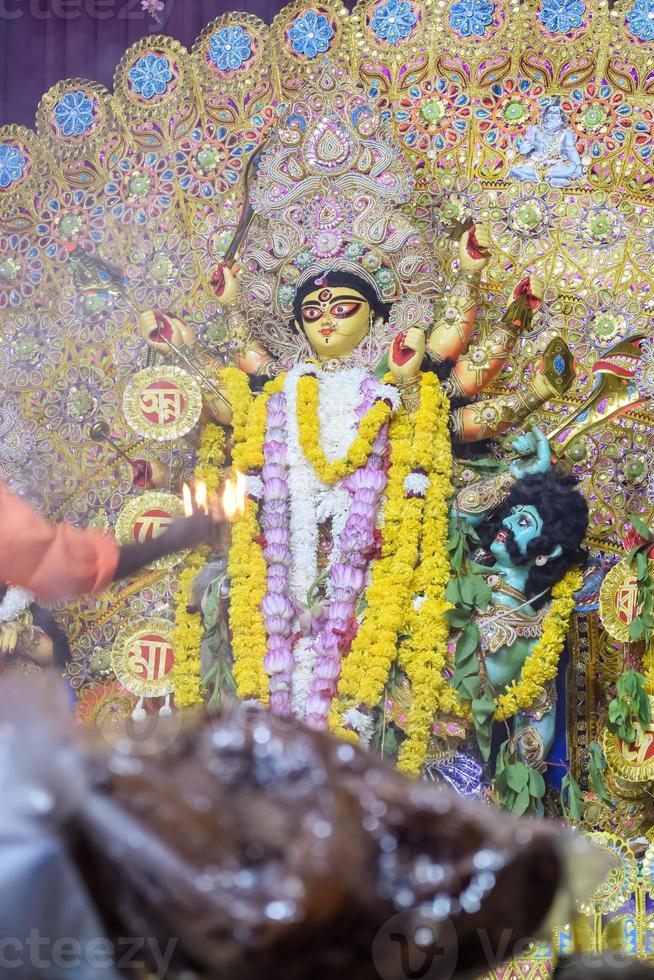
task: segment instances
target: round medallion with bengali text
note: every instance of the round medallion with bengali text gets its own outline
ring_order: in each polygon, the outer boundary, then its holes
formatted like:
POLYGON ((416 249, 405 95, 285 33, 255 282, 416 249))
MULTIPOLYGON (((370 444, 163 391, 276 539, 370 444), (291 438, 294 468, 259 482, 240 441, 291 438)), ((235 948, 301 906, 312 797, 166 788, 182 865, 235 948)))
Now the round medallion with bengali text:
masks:
MULTIPOLYGON (((638 588, 635 569, 625 560, 621 560, 608 572, 601 585, 599 596, 599 608, 602 624, 611 637, 622 642, 630 642, 629 627, 638 614, 639 610, 638 595, 638 588)), ((654 562, 651 562, 650 569, 654 568, 654 562)))
POLYGON ((139 697, 161 697, 173 692, 173 669, 175 658, 173 643, 174 624, 166 619, 152 619, 133 624, 120 631, 114 643, 112 651, 112 666, 118 680, 131 693, 139 697))
POLYGON ((126 385, 123 396, 123 412, 127 422, 139 435, 161 441, 168 441, 180 438, 192 430, 199 420, 202 408, 202 397, 198 384, 192 376, 180 368, 172 366, 158 366, 141 370, 130 378, 126 385))
MULTIPOLYGON (((159 537, 175 521, 185 515, 182 501, 172 494, 154 491, 149 491, 131 499, 125 504, 116 521, 115 534, 117 541, 121 544, 141 543, 159 537)), ((150 564, 149 568, 165 568, 174 566, 188 554, 188 549, 158 559, 150 564)))
POLYGON ((644 730, 639 732, 636 741, 632 743, 627 743, 616 734, 606 729, 603 738, 603 746, 607 764, 611 771, 629 784, 646 784, 654 780, 654 697, 649 696, 651 721, 644 730))

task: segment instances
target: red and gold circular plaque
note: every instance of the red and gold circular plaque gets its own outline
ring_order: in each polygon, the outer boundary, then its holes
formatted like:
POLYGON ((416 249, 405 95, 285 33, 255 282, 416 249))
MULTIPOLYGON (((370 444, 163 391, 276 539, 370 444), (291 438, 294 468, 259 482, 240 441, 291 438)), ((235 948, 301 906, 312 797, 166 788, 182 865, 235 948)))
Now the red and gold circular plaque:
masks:
POLYGON ((629 626, 639 613, 638 595, 638 589, 635 571, 625 559, 615 565, 607 574, 602 583, 599 595, 599 608, 601 621, 608 634, 615 639, 623 642, 630 641, 629 626))
MULTIPOLYGON (((125 504, 116 521, 115 536, 119 544, 140 543, 158 537, 175 521, 184 516, 183 502, 176 495, 155 491, 149 491, 131 499, 125 504)), ((159 568, 171 567, 176 564, 188 553, 188 549, 161 558, 152 563, 150 567, 159 568)))
POLYGON ((128 626, 119 633, 115 641, 112 652, 112 666, 117 679, 131 693, 141 697, 158 697, 173 693, 173 669, 175 657, 173 642, 174 624, 164 619, 152 619, 128 626))
POLYGON ((178 367, 164 365, 145 369, 132 376, 127 383, 123 396, 123 411, 126 421, 139 435, 160 441, 168 441, 182 437, 192 430, 199 420, 202 408, 202 397, 198 384, 190 374, 178 367))
POLYGON ((644 784, 654 780, 654 697, 649 696, 651 719, 646 729, 638 734, 636 741, 631 744, 626 743, 615 734, 605 730, 603 738, 603 745, 607 763, 612 772, 628 783, 644 784))

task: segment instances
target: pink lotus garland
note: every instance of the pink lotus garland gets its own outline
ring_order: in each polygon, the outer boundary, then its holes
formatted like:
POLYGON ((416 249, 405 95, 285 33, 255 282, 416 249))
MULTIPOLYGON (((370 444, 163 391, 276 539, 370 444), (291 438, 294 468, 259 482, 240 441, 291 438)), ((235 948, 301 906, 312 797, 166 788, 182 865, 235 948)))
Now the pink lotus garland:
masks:
MULTIPOLYGON (((312 679, 307 698, 305 719, 308 725, 316 729, 326 729, 331 703, 336 691, 341 669, 341 657, 348 652, 358 627, 355 609, 366 583, 368 569, 376 548, 376 522, 380 501, 386 487, 387 469, 388 424, 379 433, 366 464, 344 480, 342 486, 351 494, 352 500, 349 515, 335 544, 336 560, 331 565, 325 589, 329 603, 312 646, 315 656, 312 679)), ((379 397, 377 382, 367 378, 361 385, 363 400, 356 411, 360 419, 379 397)))
MULTIPOLYGON (((351 494, 351 505, 347 520, 335 544, 336 561, 331 564, 325 590, 328 600, 319 619, 311 620, 310 633, 316 633, 311 646, 314 654, 313 674, 306 705, 306 721, 312 728, 325 729, 332 699, 335 695, 340 674, 342 654, 348 652, 357 630, 356 605, 365 587, 369 565, 377 547, 376 523, 379 506, 387 481, 388 425, 377 436, 367 463, 343 481, 342 486, 351 494)), ((261 606, 267 637, 267 653, 263 664, 270 678, 270 706, 273 713, 285 717, 292 715, 293 623, 298 613, 290 597, 289 573, 292 557, 290 546, 290 511, 289 490, 286 478, 286 395, 277 393, 268 399, 264 456, 261 525, 265 540, 263 553, 267 566, 267 589, 261 606)), ((378 383, 367 378, 361 385, 362 401, 355 412, 360 419, 379 397, 378 383)))
POLYGON ((265 464, 262 469, 263 495, 261 514, 261 525, 265 540, 263 552, 267 567, 267 589, 262 602, 262 610, 267 637, 267 653, 263 663, 270 678, 270 708, 274 714, 288 718, 292 713, 291 684, 294 664, 291 633, 294 608, 289 598, 289 569, 292 559, 289 528, 289 491, 286 479, 286 395, 277 393, 268 398, 265 442, 263 452, 265 464))

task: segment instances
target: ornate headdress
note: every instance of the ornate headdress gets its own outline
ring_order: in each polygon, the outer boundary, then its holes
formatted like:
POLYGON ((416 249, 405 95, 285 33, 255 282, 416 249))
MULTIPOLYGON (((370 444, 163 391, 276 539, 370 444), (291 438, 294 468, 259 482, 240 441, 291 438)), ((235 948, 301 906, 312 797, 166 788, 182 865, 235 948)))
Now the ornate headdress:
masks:
POLYGON ((414 174, 379 116, 344 70, 326 61, 283 113, 258 162, 257 175, 250 192, 251 224, 240 251, 245 268, 241 277, 241 299, 250 334, 285 365, 308 352, 290 325, 296 292, 302 284, 337 270, 358 276, 372 289, 382 304, 393 304, 390 322, 383 327, 384 342, 400 329, 431 321, 431 301, 436 291, 435 263, 416 229, 399 208, 408 201, 414 186, 414 174))

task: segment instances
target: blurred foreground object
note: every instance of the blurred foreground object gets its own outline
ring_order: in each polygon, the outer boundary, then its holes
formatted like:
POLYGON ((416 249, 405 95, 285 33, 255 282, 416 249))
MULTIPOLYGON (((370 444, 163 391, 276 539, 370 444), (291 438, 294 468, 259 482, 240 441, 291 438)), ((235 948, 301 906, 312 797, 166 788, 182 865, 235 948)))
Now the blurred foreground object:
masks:
POLYGON ((41 969, 49 978, 114 976, 107 963, 107 949, 120 958, 115 975, 139 976, 139 960, 156 976, 271 980, 404 979, 409 964, 433 963, 424 977, 476 976, 489 971, 491 950, 511 951, 517 943, 552 927, 551 912, 566 918, 572 900, 586 896, 605 871, 595 851, 582 839, 542 822, 520 821, 406 778, 366 753, 322 733, 283 724, 262 711, 241 704, 227 717, 190 716, 174 740, 167 727, 180 721, 158 719, 145 753, 139 740, 118 736, 110 746, 97 731, 72 728, 58 688, 11 678, 0 693, 0 932, 11 939, 12 976, 33 978, 41 969), (68 941, 68 965, 57 963, 64 940, 68 941), (34 959, 34 933, 39 936, 39 963, 34 959), (94 962, 100 948, 105 951, 103 969, 94 962), (129 959, 126 937, 137 937, 129 959))

